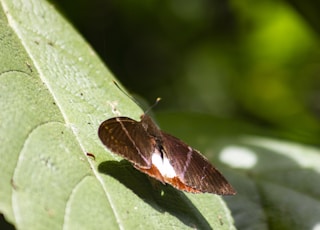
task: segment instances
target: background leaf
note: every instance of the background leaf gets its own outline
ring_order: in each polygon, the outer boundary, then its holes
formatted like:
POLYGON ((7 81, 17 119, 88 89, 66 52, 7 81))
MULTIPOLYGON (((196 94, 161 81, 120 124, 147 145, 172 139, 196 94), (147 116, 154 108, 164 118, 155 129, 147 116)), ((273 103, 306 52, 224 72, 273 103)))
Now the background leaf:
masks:
POLYGON ((233 229, 230 213, 221 198, 210 194, 196 195, 179 192, 168 186, 153 187, 145 176, 117 157, 107 152, 97 137, 98 126, 103 120, 118 115, 128 116, 137 119, 142 112, 135 103, 113 84, 113 77, 91 49, 66 21, 49 5, 44 1, 1 0, 0 17, 1 21, 0 87, 1 155, 0 209, 6 220, 18 229, 99 229, 107 227, 109 229, 174 228, 185 229, 189 228, 210 229, 233 229), (87 156, 91 152, 95 157, 87 156))

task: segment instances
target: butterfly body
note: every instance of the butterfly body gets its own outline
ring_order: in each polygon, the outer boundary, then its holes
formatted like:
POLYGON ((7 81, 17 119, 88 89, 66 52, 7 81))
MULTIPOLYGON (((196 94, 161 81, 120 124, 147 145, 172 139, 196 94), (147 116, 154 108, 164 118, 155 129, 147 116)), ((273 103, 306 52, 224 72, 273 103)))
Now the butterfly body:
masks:
POLYGON ((145 114, 141 116, 141 121, 136 121, 126 117, 117 117, 104 121, 99 128, 98 135, 105 146, 112 151, 123 157, 127 160, 133 163, 134 167, 152 177, 155 178, 163 183, 167 183, 180 190, 195 193, 213 193, 223 195, 232 195, 236 193, 232 187, 217 169, 211 165, 209 161, 196 150, 192 148, 177 138, 162 131, 158 127, 149 116, 145 114))

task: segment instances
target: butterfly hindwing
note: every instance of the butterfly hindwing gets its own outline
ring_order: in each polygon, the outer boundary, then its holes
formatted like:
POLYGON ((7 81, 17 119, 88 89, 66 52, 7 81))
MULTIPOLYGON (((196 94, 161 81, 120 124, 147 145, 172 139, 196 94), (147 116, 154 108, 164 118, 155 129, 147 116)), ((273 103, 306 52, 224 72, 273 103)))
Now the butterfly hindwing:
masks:
POLYGON ((235 193, 234 189, 231 186, 218 170, 202 155, 198 151, 193 149, 189 146, 177 138, 163 132, 162 133, 164 150, 166 155, 170 161, 171 164, 175 170, 177 175, 181 182, 192 188, 201 192, 205 192, 214 193, 222 195, 233 194, 235 193))

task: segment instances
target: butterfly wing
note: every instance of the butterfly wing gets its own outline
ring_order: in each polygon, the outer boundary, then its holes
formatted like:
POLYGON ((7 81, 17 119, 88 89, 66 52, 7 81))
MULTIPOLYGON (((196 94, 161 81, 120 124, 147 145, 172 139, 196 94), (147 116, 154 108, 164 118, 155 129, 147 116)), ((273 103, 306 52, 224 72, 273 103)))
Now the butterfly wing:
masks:
POLYGON ((164 150, 166 155, 175 171, 178 179, 182 184, 188 186, 185 188, 181 188, 184 190, 194 192, 204 192, 213 193, 221 195, 232 195, 236 193, 232 187, 222 175, 203 155, 178 139, 166 133, 162 132, 164 150))
POLYGON ((107 148, 123 157, 135 165, 144 168, 151 168, 151 155, 150 155, 154 148, 151 144, 147 145, 145 143, 151 138, 146 132, 140 122, 134 120, 126 117, 116 117, 107 120, 102 123, 99 128, 98 133, 99 137, 103 143, 107 148))

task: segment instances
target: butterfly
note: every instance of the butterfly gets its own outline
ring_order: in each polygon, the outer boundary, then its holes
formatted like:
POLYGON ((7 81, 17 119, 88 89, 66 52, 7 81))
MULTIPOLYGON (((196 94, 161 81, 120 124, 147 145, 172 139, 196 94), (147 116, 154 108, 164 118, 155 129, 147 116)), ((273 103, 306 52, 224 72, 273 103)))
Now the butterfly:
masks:
POLYGON ((144 173, 158 180, 164 184, 169 184, 180 190, 193 193, 212 193, 222 195, 233 195, 237 193, 224 177, 200 152, 194 149, 175 137, 160 130, 149 115, 142 114, 140 122, 127 117, 115 117, 107 120, 102 123, 99 128, 98 133, 100 139, 105 146, 113 152, 121 156, 133 164, 134 167, 144 173))

